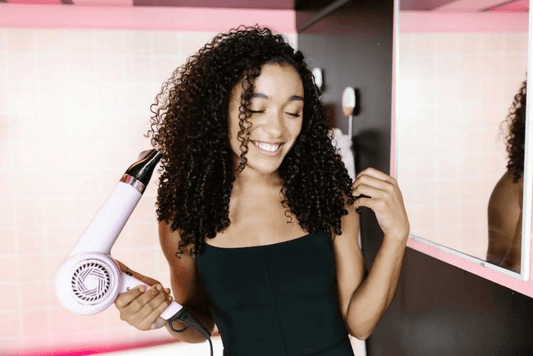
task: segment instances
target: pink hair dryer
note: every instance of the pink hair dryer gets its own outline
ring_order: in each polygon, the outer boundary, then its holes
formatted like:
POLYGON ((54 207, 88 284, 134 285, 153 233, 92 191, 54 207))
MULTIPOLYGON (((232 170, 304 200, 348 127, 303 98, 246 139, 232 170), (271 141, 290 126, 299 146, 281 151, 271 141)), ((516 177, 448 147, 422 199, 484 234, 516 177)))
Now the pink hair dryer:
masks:
MULTIPOLYGON (((118 295, 128 290, 144 283, 133 277, 121 271, 117 263, 110 254, 110 250, 140 199, 150 179, 154 169, 161 157, 161 153, 155 150, 142 151, 139 160, 130 166, 97 214, 86 229, 57 272, 55 282, 55 289, 58 299, 65 308, 77 314, 96 314, 106 309, 113 304, 118 295)), ((210 341, 210 333, 179 304, 174 301, 159 317, 170 322, 170 328, 176 332, 182 332, 189 327, 193 328, 210 341), (180 330, 173 329, 171 321, 182 321, 186 326, 180 330)))

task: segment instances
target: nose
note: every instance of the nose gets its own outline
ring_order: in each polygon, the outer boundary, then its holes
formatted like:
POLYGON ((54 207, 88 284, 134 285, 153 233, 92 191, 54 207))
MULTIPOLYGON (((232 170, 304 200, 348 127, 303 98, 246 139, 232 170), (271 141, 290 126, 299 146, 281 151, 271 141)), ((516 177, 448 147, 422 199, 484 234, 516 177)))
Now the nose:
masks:
POLYGON ((270 113, 269 115, 265 115, 265 121, 263 124, 263 128, 265 132, 270 136, 274 138, 282 136, 285 127, 282 113, 277 112, 270 113))

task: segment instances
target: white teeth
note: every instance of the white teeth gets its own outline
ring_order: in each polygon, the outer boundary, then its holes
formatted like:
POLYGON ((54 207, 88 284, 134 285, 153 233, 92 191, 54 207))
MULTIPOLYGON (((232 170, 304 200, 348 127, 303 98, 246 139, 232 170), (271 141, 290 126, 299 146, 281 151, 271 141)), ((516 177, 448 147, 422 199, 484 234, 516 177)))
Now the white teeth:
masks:
POLYGON ((272 144, 257 142, 255 142, 255 145, 264 151, 273 152, 277 151, 280 146, 280 144, 272 144))

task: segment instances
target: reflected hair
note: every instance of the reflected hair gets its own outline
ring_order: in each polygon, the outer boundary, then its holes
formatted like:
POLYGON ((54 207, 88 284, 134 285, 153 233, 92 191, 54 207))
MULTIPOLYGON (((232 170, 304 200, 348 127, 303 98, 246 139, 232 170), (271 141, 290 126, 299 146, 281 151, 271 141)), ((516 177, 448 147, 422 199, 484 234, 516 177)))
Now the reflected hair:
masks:
POLYGON ((523 81, 518 92, 514 97, 514 99, 505 123, 508 123, 508 130, 505 137, 506 141, 506 148, 508 155, 507 169, 513 173, 513 181, 517 182, 523 177, 524 167, 525 134, 526 116, 527 83, 528 81, 523 81))

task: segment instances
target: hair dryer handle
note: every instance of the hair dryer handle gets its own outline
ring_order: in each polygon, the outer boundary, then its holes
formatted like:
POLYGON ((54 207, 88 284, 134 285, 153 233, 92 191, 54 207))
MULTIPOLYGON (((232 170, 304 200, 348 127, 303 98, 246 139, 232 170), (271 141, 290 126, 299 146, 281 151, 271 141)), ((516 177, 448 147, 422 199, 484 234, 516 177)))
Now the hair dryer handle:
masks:
MULTIPOLYGON (((134 277, 129 275, 125 273, 121 273, 121 284, 119 293, 123 293, 140 285, 143 285, 150 289, 150 286, 134 277)), ((180 311, 183 307, 173 300, 172 302, 163 313, 161 313, 159 317, 165 320, 168 320, 180 311)))

